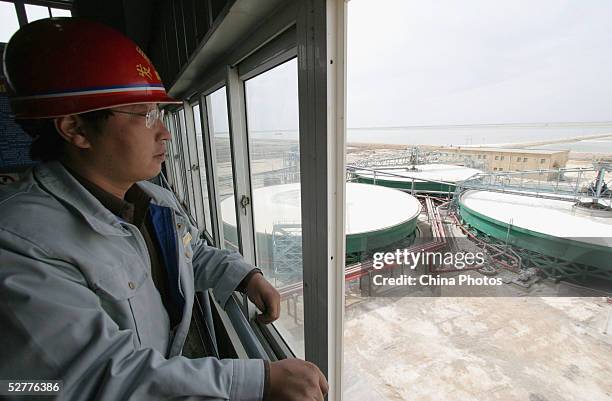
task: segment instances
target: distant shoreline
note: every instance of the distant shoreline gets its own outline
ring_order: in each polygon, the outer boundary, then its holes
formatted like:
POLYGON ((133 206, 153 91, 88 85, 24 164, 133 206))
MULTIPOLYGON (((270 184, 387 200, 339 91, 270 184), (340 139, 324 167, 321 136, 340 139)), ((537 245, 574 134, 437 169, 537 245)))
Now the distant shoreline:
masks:
MULTIPOLYGON (((511 143, 482 144, 478 145, 460 145, 452 147, 467 149, 471 148, 475 149, 480 148, 511 148, 522 149, 537 146, 565 143, 576 143, 584 140, 588 140, 606 138, 612 138, 612 133, 606 133, 606 134, 584 135, 567 138, 511 143)), ((446 147, 446 145, 416 145, 394 144, 375 143, 353 142, 347 142, 347 147, 354 147, 364 149, 406 149, 415 146, 423 149, 434 150, 446 147)), ((587 157, 590 161, 591 157, 607 157, 612 156, 612 153, 578 152, 570 150, 573 159, 583 160, 587 157)))
POLYGON ((598 122, 594 121, 595 122, 545 122, 523 123, 495 123, 473 124, 453 124, 431 125, 392 126, 355 127, 347 127, 347 130, 393 130, 416 129, 442 129, 457 128, 461 129, 468 128, 550 128, 583 127, 595 127, 608 126, 612 127, 612 121, 602 121, 598 122))
MULTIPOLYGON (((571 143, 577 143, 581 141, 605 138, 612 138, 612 133, 601 134, 583 135, 562 138, 543 140, 508 143, 501 143, 474 145, 458 145, 453 147, 465 149, 472 149, 480 147, 485 148, 516 148, 520 149, 554 144, 571 143)), ((347 153, 354 153, 369 150, 404 150, 415 147, 428 151, 432 151, 449 146, 448 145, 406 144, 391 143, 351 141, 347 143, 347 153)), ((608 151, 602 152, 578 151, 570 149, 570 159, 574 160, 587 161, 595 159, 605 159, 612 160, 612 152, 608 151)), ((280 144, 296 145, 300 142, 296 139, 280 138, 250 138, 254 145, 270 149, 267 147, 277 144, 281 146, 287 146, 280 144)), ((541 149, 544 150, 553 150, 551 149, 541 149)))
POLYGON ((563 138, 555 140, 544 140, 528 142, 508 143, 503 143, 487 145, 463 145, 460 147, 469 148, 475 148, 484 147, 491 148, 491 147, 498 148, 526 148, 536 146, 540 146, 553 144, 566 143, 574 143, 579 142, 585 140, 605 138, 612 138, 612 133, 607 133, 605 134, 585 135, 567 138, 563 138))

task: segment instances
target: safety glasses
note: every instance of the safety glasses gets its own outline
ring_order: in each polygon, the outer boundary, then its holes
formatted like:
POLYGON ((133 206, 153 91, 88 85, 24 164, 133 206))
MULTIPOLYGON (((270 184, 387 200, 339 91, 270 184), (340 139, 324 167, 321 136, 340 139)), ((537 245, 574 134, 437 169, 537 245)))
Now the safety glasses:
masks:
POLYGON ((156 108, 151 109, 145 113, 134 112, 122 111, 123 110, 110 109, 111 112, 131 115, 135 115, 145 117, 145 126, 150 129, 154 127, 158 119, 163 122, 163 119, 165 114, 165 110, 160 110, 157 106, 156 108))

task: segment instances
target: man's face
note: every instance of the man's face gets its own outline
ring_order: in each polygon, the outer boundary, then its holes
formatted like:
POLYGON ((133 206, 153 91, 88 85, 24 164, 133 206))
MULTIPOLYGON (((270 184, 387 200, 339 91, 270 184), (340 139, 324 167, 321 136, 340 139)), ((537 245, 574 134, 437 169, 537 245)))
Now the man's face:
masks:
MULTIPOLYGON (((91 147, 91 155, 95 160, 97 167, 104 170, 104 174, 110 178, 119 182, 135 182, 152 178, 160 172, 162 163, 165 159, 166 147, 165 141, 170 139, 171 135, 160 120, 156 120, 151 128, 146 127, 144 116, 113 112, 106 121, 100 133, 90 137, 91 147)), ((128 106, 114 107, 113 110, 132 113, 146 113, 157 106, 154 103, 128 106)))

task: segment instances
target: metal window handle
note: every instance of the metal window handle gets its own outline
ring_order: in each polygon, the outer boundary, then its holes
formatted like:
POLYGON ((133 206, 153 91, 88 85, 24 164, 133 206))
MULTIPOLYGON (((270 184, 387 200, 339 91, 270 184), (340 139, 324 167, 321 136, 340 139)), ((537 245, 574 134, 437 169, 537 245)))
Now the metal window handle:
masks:
POLYGON ((250 199, 248 196, 244 195, 242 195, 240 202, 241 207, 244 209, 245 216, 247 213, 247 207, 250 203, 250 199))
POLYGON ((190 171, 195 171, 199 170, 199 165, 195 164, 191 166, 190 171))

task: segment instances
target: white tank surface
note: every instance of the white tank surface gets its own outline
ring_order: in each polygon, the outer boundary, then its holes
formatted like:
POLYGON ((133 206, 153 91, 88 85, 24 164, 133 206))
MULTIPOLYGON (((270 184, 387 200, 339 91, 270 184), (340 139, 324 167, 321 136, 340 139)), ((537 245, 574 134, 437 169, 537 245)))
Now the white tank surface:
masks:
POLYGON ((577 211, 573 202, 494 192, 482 191, 468 191, 460 197, 462 205, 476 212, 501 222, 509 223, 516 228, 520 228, 555 237, 572 238, 581 241, 600 244, 612 247, 612 217, 598 217, 577 211))
POLYGON ((459 210, 463 220, 478 230, 510 244, 568 261, 598 267, 605 270, 612 270, 612 212, 599 210, 591 212, 571 201, 548 199, 522 195, 486 191, 470 190, 462 194, 459 203, 459 210))
MULTIPOLYGON (((346 214, 347 252, 364 251, 363 246, 378 246, 393 242, 412 233, 416 226, 416 222, 421 210, 421 204, 415 197, 397 190, 367 184, 347 183, 346 191, 347 205, 346 214)), ((284 225, 299 224, 301 220, 300 189, 299 183, 263 187, 254 190, 253 197, 255 227, 258 236, 263 235, 270 235, 279 224, 284 225)), ((235 230, 234 199, 230 197, 221 202, 221 208, 225 229, 235 230)))
MULTIPOLYGON (((483 171, 477 169, 461 166, 446 164, 424 164, 420 165, 410 166, 399 168, 387 168, 377 169, 376 178, 376 184, 397 188, 410 189, 414 179, 416 190, 446 191, 454 189, 454 185, 444 185, 428 182, 423 180, 430 180, 447 182, 453 184, 467 179, 483 171), (397 174, 402 177, 387 175, 384 173, 397 174)), ((374 179, 374 172, 370 171, 356 171, 357 178, 360 182, 373 183, 374 179)))

